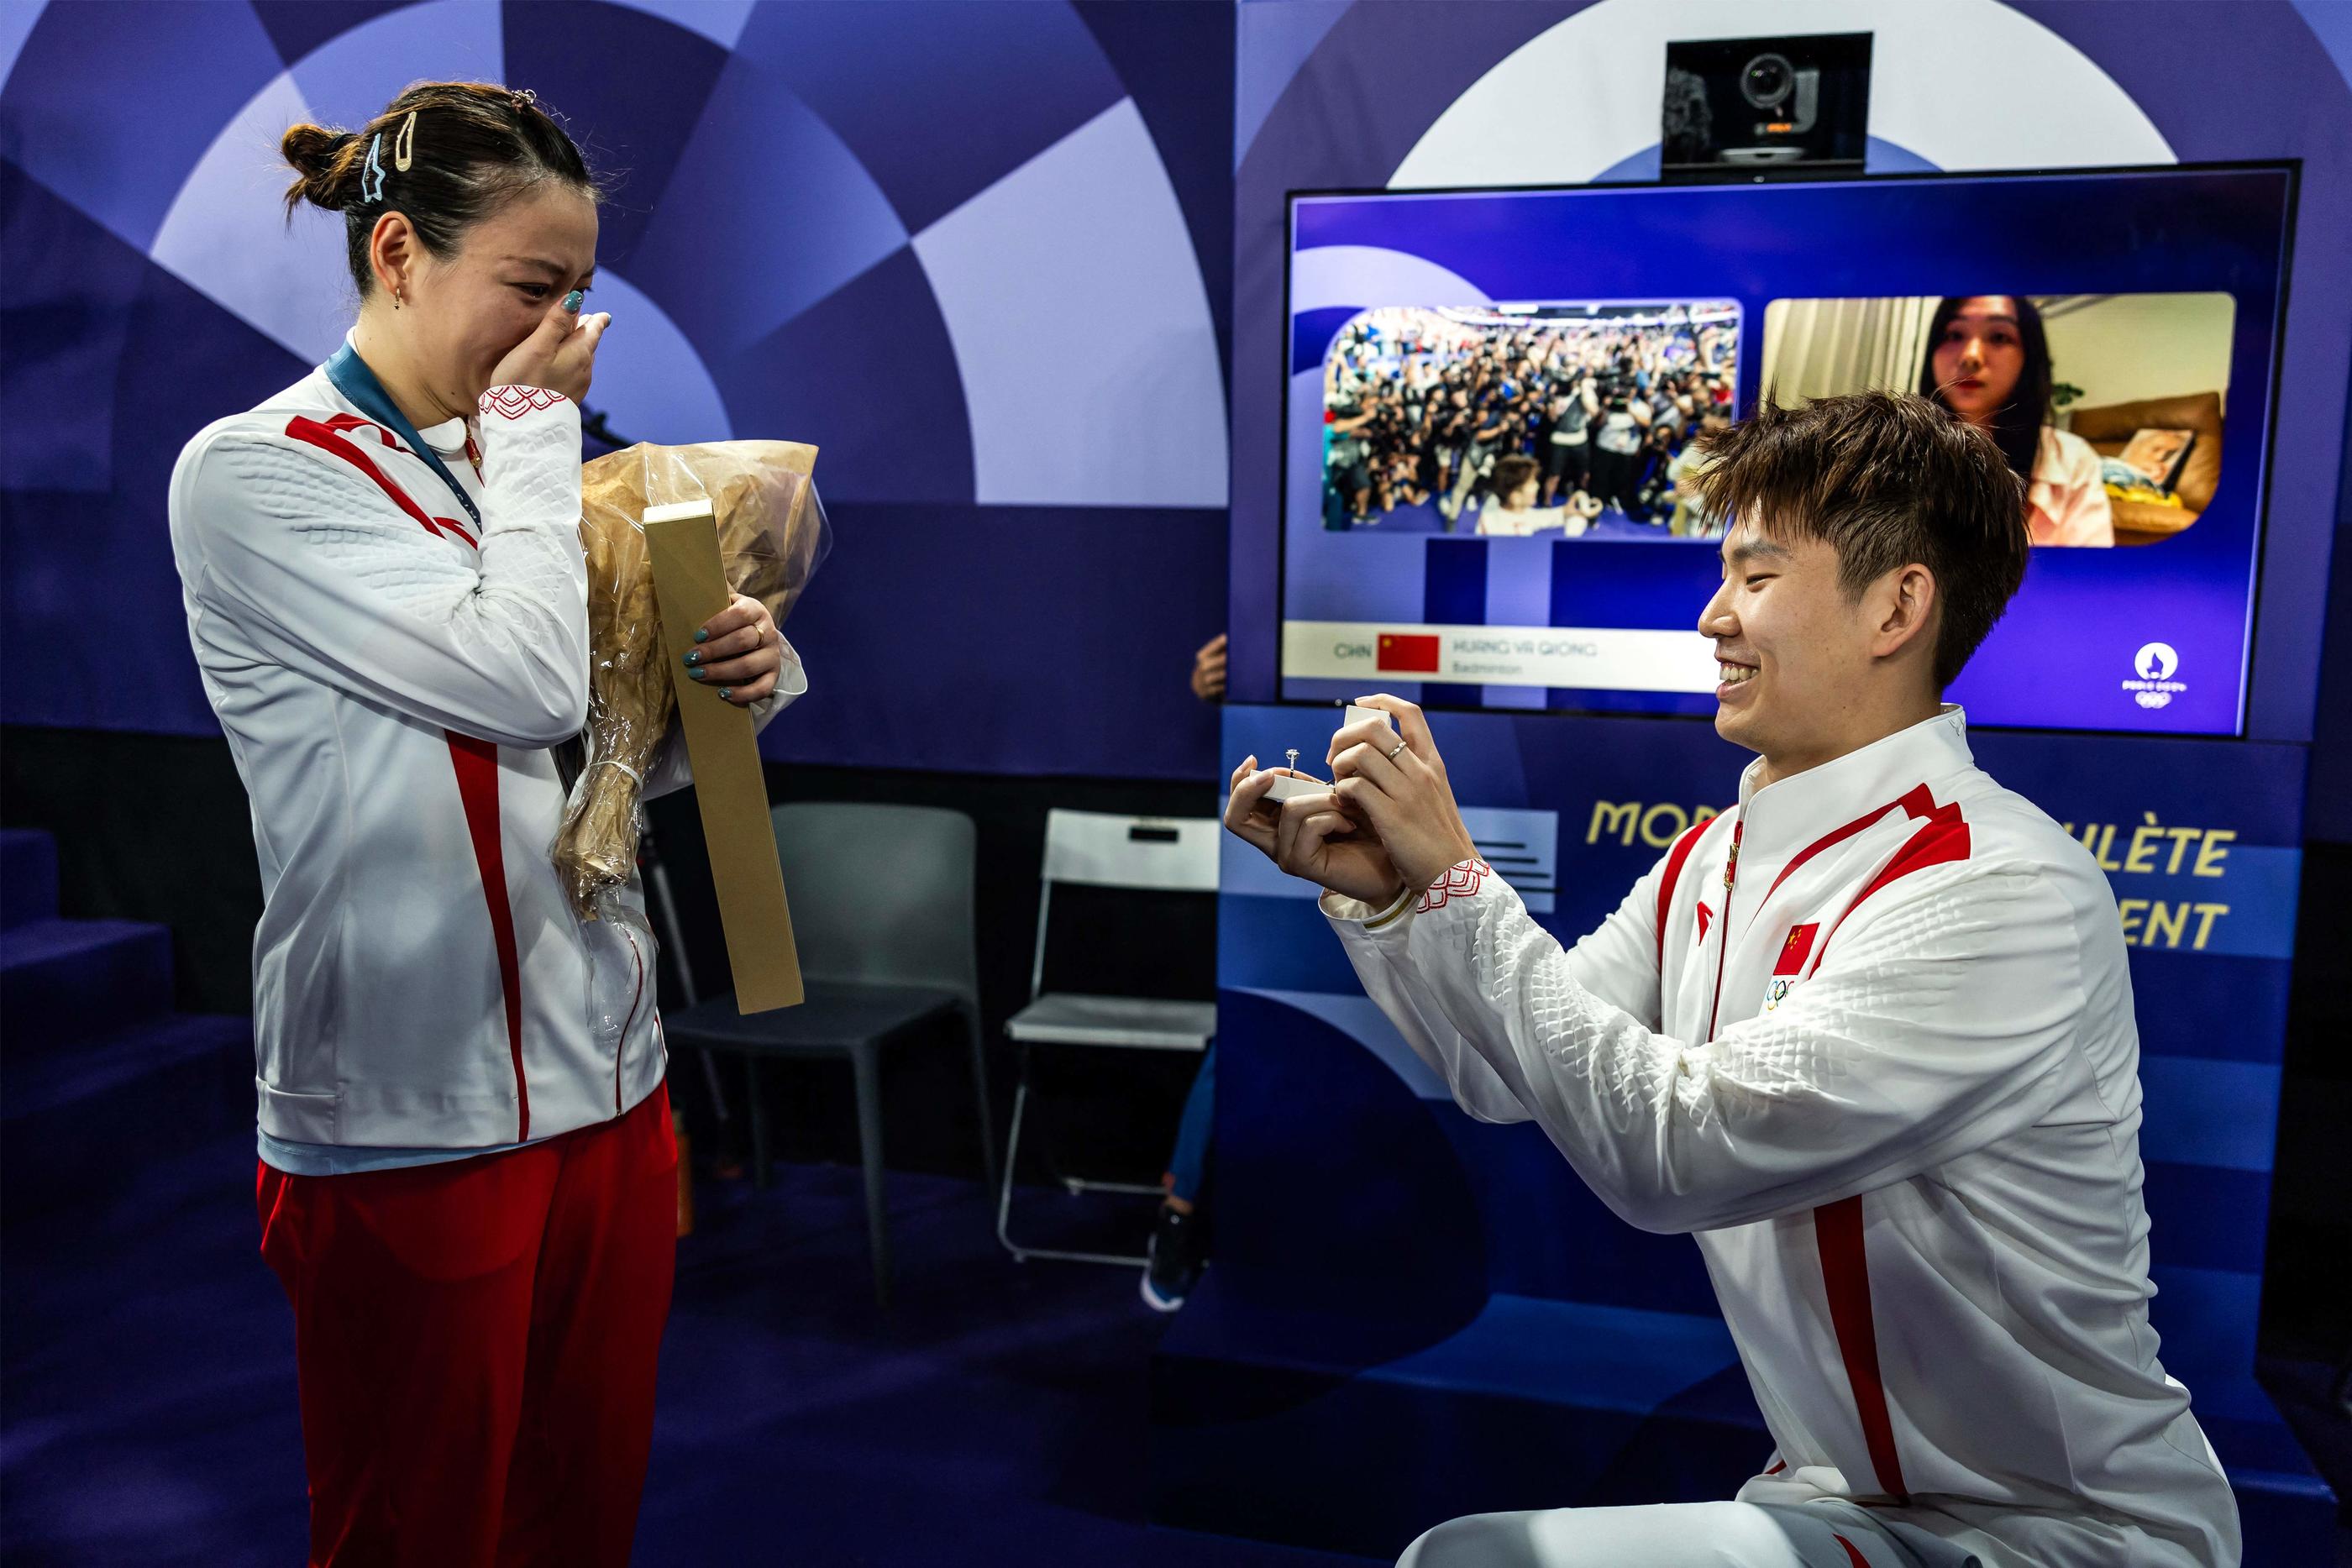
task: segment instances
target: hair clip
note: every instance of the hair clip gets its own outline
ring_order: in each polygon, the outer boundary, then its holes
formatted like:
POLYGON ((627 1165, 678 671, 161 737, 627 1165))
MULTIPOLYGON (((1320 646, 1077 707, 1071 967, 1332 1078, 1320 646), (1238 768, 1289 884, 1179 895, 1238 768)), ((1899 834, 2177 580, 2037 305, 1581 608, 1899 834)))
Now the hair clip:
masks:
POLYGON ((404 172, 410 170, 413 161, 414 140, 417 110, 411 110, 406 117, 395 140, 394 157, 394 169, 404 172))
POLYGON ((380 160, 381 132, 377 132, 371 141, 361 176, 361 196, 363 203, 374 203, 381 199, 386 175, 380 160))
POLYGON ((521 89, 509 89, 511 106, 519 114, 536 105, 536 90, 526 88, 521 89))

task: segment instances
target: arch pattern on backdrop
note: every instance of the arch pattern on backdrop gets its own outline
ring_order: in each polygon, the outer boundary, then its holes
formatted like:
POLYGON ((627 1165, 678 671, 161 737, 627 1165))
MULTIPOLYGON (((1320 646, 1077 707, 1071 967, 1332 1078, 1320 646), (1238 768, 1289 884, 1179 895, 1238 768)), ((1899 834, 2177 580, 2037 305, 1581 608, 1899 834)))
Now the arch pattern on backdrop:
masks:
MULTIPOLYGON (((1184 216, 1141 115, 1074 10, 1058 5, 947 9, 926 20, 953 35, 910 50, 886 7, 572 6, 567 17, 627 46, 642 74, 688 84, 698 103, 677 144, 629 159, 615 205, 626 250, 609 267, 660 313, 626 319, 603 396, 620 430, 675 423, 679 396, 698 415, 718 397, 729 423, 664 431, 667 439, 782 430, 824 442, 840 406, 889 406, 894 385, 915 377, 961 389, 972 473, 956 497, 985 505, 1220 506, 1224 498, 1224 412, 1215 328, 1184 216), (931 324, 929 362, 794 364, 787 327, 842 308, 897 311, 931 324), (1168 435, 1166 462, 1072 461, 1072 454, 1116 454, 1147 418, 1168 435), (845 294, 850 284, 910 249, 919 264, 877 299, 845 294), (929 125, 897 118, 919 94, 933 106, 929 125)), ((293 120, 357 121, 414 78, 462 74, 531 86, 548 82, 546 28, 490 0, 427 0, 383 11, 317 42, 271 32, 270 8, 217 5, 170 50, 133 51, 122 68, 140 101, 176 100, 168 143, 194 159, 179 172, 145 140, 89 145, 101 103, 43 71, 55 98, 13 78, 0 103, 24 131, 15 159, 36 179, 218 306, 307 361, 331 353, 352 308, 336 219, 306 208, 282 244, 256 241, 277 227, 277 133, 293 120), (184 102, 184 83, 200 70, 223 92, 251 80, 244 99, 212 127, 184 102), (280 66, 289 41, 310 46, 280 66)), ((20 47, 43 64, 120 39, 125 7, 62 6, 36 16, 20 47)), ((583 78, 568 91, 541 87, 592 149, 635 122, 583 78)), ((843 499, 908 500, 901 464, 828 464, 832 494, 843 499)), ((577 26, 563 43, 567 56, 598 51, 577 26)))
POLYGON ((993 6, 728 0, 441 0, 333 6, 266 0, 31 4, 0 19, 0 171, 12 218, 0 232, 0 304, 16 324, 0 396, 12 425, 0 486, 37 512, 33 493, 109 497, 73 524, 110 565, 102 588, 86 552, 60 550, 10 584, 4 651, 26 659, 62 632, 73 604, 105 591, 152 630, 159 680, 133 695, 68 668, 9 691, 5 721, 212 733, 185 648, 160 501, 173 453, 206 420, 259 400, 331 352, 354 308, 337 217, 305 207, 285 225, 277 137, 289 122, 360 123, 412 79, 471 76, 534 89, 616 184, 604 214, 596 305, 615 313, 590 402, 623 437, 668 442, 768 434, 814 441, 845 550, 837 575, 803 607, 831 677, 770 748, 818 760, 1161 775, 1204 767, 1207 727, 1182 687, 1181 664, 1213 626, 1228 470, 1223 329, 1229 190, 1222 136, 1204 165, 1192 125, 1171 112, 1230 75, 1230 53, 1152 34, 1082 0, 993 6), (913 638, 879 632, 898 622, 1002 652, 972 681, 992 724, 945 729, 973 700, 938 694, 940 665, 913 638), (990 612, 1034 559, 1050 561, 1065 625, 1010 625, 990 612), (175 352, 137 333, 142 305, 168 320, 175 352), (1053 707, 1100 715, 1075 747, 1053 707), (1139 542, 1157 553, 1163 579, 1128 570, 1139 542), (942 619, 932 574, 969 593, 942 619), (1140 648, 1131 663, 1100 658, 1121 639, 1140 648))

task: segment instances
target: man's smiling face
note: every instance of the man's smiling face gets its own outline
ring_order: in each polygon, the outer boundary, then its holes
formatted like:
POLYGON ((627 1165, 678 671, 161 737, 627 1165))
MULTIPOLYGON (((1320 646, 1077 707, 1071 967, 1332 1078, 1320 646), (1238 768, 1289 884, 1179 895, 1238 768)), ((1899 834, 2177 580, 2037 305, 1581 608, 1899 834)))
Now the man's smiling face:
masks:
POLYGON ((1722 544, 1723 582, 1699 619, 1698 630, 1716 643, 1719 668, 1716 727, 1726 739, 1771 758, 1803 759, 1821 750, 1843 730, 1844 711, 1869 674, 1873 659, 1868 596, 1849 597, 1839 580, 1839 557, 1833 546, 1815 538, 1774 538, 1748 518, 1728 531, 1722 544))

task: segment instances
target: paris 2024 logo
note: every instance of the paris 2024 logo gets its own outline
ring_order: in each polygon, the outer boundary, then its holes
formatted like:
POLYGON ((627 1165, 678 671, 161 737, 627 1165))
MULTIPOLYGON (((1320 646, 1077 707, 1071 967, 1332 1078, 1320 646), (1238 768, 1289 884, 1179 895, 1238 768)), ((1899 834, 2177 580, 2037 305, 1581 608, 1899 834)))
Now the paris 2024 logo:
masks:
POLYGON ((2185 683, 2173 678, 2179 669, 2179 656, 2172 646, 2161 642, 2151 642, 2141 646, 2132 659, 2136 677, 2121 681, 2122 691, 2131 694, 2137 705, 2147 709, 2161 709, 2187 689, 2185 683))

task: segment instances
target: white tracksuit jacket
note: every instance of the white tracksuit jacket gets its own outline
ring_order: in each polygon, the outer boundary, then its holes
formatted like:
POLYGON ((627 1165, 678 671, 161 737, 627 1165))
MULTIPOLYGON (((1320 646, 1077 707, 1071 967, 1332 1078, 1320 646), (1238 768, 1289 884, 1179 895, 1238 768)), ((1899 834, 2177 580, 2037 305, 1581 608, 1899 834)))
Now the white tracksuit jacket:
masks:
MULTIPOLYGON (((476 417, 420 431, 481 511, 479 528, 428 464, 342 397, 321 369, 253 410, 210 424, 184 448, 171 482, 170 528, 200 675, 248 791, 266 902, 254 946, 259 1127, 273 1137, 306 1143, 413 1148, 480 1147, 548 1136, 618 1115, 660 1084, 665 1065, 640 888, 624 890, 628 917, 583 924, 572 915, 549 857, 566 801, 550 747, 581 732, 588 707, 587 578, 579 536, 581 438, 577 406, 541 388, 492 388, 476 417)), ((673 740, 644 788, 649 797, 688 782, 683 747, 673 740)), ((776 695, 761 705, 762 722, 806 687, 790 646, 776 695)))
POLYGON ((2137 1044, 2125 947, 2112 891, 2088 853, 2044 814, 1974 767, 1958 708, 1825 765, 1759 789, 1749 768, 1737 809, 1686 832, 1600 928, 1564 951, 1499 878, 1475 862, 1458 866, 1386 924, 1353 900, 1324 903, 1368 991, 1476 1119, 1538 1122, 1594 1192, 1633 1225, 1695 1235, 1777 1452, 1738 1496, 1760 1503, 1832 1497, 1873 1502, 1996 1563, 2053 1568, 2236 1564, 2241 1551, 2234 1500, 2180 1385, 2165 1375, 2147 1315, 2149 1223, 2141 1200, 2137 1044))

